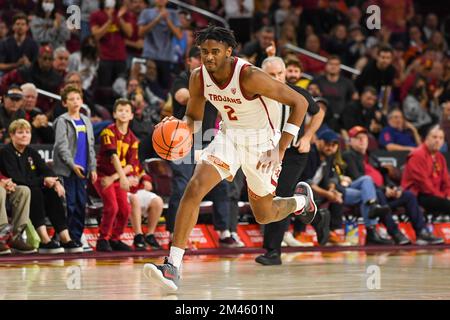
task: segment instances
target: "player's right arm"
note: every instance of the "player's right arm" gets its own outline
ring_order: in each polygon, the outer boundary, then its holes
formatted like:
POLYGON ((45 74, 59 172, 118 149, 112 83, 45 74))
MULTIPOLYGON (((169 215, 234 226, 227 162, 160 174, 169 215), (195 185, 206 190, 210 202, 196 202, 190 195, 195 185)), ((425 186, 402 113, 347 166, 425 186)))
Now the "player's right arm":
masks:
MULTIPOLYGON (((204 109, 206 100, 203 94, 203 84, 201 80, 200 71, 200 67, 192 71, 189 81, 189 90, 187 93, 188 97, 185 115, 183 119, 187 124, 191 132, 194 133, 200 129, 200 125, 194 126, 195 122, 198 122, 203 120, 204 109)), ((172 116, 170 117, 165 117, 157 126, 167 121, 173 120, 175 118, 172 116)))
POLYGON ((184 119, 186 121, 191 132, 195 133, 200 129, 200 125, 194 126, 195 122, 202 121, 204 113, 205 102, 206 100, 203 93, 203 83, 201 80, 201 67, 193 70, 190 77, 189 84, 189 92, 190 96, 187 104, 186 111, 184 119))

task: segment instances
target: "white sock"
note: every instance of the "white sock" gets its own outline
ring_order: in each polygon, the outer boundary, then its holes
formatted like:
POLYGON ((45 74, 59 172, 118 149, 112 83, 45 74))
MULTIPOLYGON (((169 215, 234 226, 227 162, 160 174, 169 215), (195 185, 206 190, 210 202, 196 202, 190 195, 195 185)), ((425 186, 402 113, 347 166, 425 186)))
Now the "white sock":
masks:
POLYGON ((222 240, 226 238, 228 238, 232 235, 231 234, 229 230, 224 230, 226 231, 220 231, 220 239, 222 239, 222 240))
POLYGON ((185 250, 172 246, 171 245, 168 261, 178 269, 180 269, 183 257, 185 250))
POLYGON ((294 198, 296 202, 296 208, 294 212, 295 212, 299 211, 305 207, 306 203, 306 201, 305 196, 301 195, 297 196, 294 196, 294 198))

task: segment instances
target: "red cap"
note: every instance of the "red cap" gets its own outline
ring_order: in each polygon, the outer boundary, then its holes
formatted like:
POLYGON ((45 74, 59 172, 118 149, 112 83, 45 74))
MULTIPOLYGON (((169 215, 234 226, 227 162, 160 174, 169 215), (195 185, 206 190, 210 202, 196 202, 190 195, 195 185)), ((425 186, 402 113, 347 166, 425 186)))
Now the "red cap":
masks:
POLYGON ((53 50, 51 46, 47 45, 46 45, 39 47, 39 55, 41 55, 45 53, 48 53, 52 55, 53 54, 53 50))
POLYGON ((368 133, 367 129, 361 126, 353 126, 348 132, 349 138, 353 138, 357 136, 358 134, 363 133, 367 134, 368 133))

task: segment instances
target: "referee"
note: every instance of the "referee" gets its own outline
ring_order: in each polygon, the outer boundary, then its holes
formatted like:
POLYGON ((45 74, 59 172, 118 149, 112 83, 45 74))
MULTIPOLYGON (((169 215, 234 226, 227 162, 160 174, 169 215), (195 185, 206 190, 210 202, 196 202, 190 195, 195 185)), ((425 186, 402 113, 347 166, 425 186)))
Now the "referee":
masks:
MULTIPOLYGON (((308 102, 308 113, 311 117, 310 123, 305 126, 303 122, 299 131, 298 135, 287 150, 282 161, 282 169, 278 181, 278 185, 276 191, 276 195, 282 197, 290 197, 294 195, 295 188, 307 163, 311 140, 314 134, 320 126, 324 117, 324 112, 315 102, 309 93, 305 90, 299 87, 287 84, 292 88, 304 96, 308 102)), ((290 215, 285 219, 265 225, 263 246, 267 251, 266 253, 257 257, 255 261, 264 265, 277 265, 281 264, 281 245, 285 231, 287 231, 290 223, 290 215)), ((286 83, 286 74, 285 65, 282 59, 275 56, 264 59, 262 65, 262 69, 276 79, 282 82, 286 83)), ((318 235, 319 241, 328 237, 329 229, 329 216, 322 216, 318 213, 312 223, 315 228, 318 235)), ((281 132, 289 116, 290 110, 289 106, 283 105, 280 112, 280 130, 281 132)))

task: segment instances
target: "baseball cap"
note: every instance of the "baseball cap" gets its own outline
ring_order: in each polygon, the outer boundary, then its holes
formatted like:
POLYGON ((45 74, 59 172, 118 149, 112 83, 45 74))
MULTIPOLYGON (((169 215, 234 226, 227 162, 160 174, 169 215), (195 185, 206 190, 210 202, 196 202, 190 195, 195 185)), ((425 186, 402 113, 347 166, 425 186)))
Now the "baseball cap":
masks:
POLYGON ((348 132, 349 137, 352 138, 356 137, 358 134, 363 133, 368 133, 367 129, 361 126, 353 126, 348 132))
POLYGON ((338 142, 339 140, 339 135, 332 130, 328 129, 323 131, 318 135, 318 137, 317 138, 326 142, 338 142))
POLYGON ((23 98, 22 90, 21 89, 18 85, 14 84, 9 87, 7 92, 5 96, 13 100, 19 100, 23 98))
POLYGON ((51 55, 53 54, 53 50, 51 46, 49 45, 44 45, 39 48, 39 55, 43 55, 45 53, 49 53, 51 55))

